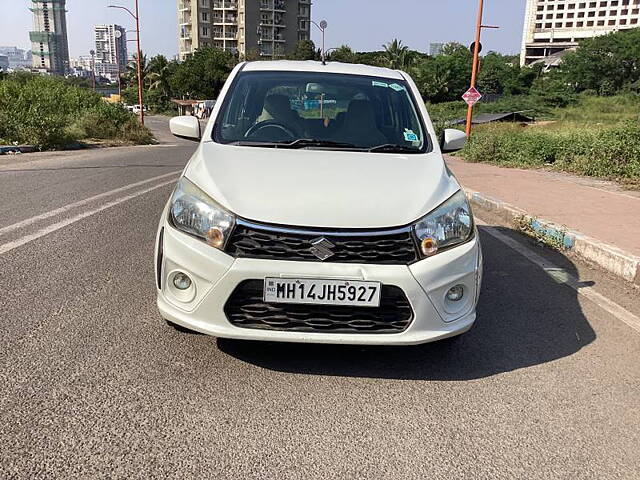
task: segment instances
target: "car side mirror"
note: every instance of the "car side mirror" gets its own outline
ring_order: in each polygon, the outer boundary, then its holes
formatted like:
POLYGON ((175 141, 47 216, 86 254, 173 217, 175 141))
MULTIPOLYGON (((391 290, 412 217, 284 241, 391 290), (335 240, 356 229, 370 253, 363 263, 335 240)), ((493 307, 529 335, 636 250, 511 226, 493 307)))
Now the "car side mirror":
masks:
POLYGON ((466 134, 460 130, 454 129, 445 129, 442 136, 441 149, 443 153, 454 152, 460 150, 465 146, 467 139, 466 134))
POLYGON ((177 116, 170 119, 170 130, 173 135, 179 137, 197 141, 201 139, 201 129, 199 120, 194 116, 177 116))

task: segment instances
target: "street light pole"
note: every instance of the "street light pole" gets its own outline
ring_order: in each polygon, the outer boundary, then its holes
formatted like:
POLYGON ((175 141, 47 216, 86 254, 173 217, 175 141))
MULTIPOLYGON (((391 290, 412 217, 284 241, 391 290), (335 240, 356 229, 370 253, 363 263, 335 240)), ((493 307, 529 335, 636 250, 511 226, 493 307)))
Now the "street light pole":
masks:
POLYGON ((142 85, 141 57, 140 36, 139 9, 138 0, 135 0, 135 15, 131 10, 126 7, 114 5, 109 5, 108 8, 115 8, 124 10, 132 16, 136 20, 137 46, 137 66, 138 88, 138 97, 140 108, 140 121, 143 126, 144 124, 144 103, 142 85))
POLYGON ((120 51, 119 53, 122 34, 122 32, 116 29, 114 32, 114 35, 116 39, 115 46, 115 53, 117 68, 118 91, 119 101, 122 102, 121 74, 120 51))
POLYGON ((96 91, 96 87, 95 64, 95 54, 96 52, 94 50, 90 50, 91 60, 92 80, 92 87, 94 91, 96 91))
POLYGON ((324 64, 326 63, 325 40, 325 31, 328 25, 327 21, 326 20, 322 20, 319 24, 312 20, 309 21, 314 25, 321 31, 322 35, 322 44, 321 55, 322 63, 324 64))

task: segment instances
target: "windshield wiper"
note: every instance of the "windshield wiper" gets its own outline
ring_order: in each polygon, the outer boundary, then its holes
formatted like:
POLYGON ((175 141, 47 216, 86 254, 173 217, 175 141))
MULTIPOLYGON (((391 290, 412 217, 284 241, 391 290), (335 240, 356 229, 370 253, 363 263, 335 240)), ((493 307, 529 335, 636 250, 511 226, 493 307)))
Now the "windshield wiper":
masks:
POLYGON ((420 153, 420 149, 409 147, 403 145, 395 144, 384 144, 369 148, 367 151, 370 152, 398 153, 420 153))
POLYGON ((283 144, 271 142, 248 141, 243 141, 241 140, 239 141, 232 142, 228 145, 241 146, 261 147, 270 148, 278 148, 283 144))
POLYGON ((307 138, 303 138, 290 142, 266 142, 242 140, 230 143, 231 145, 240 146, 245 146, 271 148, 294 149, 299 149, 309 147, 317 147, 340 148, 360 150, 367 150, 352 144, 348 143, 325 140, 307 138))
POLYGON ((350 143, 332 141, 330 140, 324 140, 308 138, 301 138, 289 143, 284 143, 279 146, 282 148, 294 148, 317 147, 343 148, 354 149, 362 150, 362 148, 350 143))

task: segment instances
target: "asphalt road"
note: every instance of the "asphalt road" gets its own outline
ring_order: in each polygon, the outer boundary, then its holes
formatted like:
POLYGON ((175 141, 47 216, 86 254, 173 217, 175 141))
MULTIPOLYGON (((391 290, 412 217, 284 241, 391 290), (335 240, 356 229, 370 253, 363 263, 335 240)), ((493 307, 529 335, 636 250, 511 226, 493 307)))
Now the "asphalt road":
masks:
MULTIPOLYGON (((158 216, 171 190, 171 186, 196 144, 168 137, 164 119, 150 118, 163 143, 157 146, 40 154, 0 159, 0 478, 390 478, 598 478, 640 478, 640 333, 544 271, 482 227, 486 275, 476 327, 457 341, 405 348, 310 346, 241 342, 181 333, 165 325, 155 309, 152 252, 158 216)), ((638 291, 567 259, 538 249, 539 253, 638 316, 638 291)), ((507 230, 502 232, 526 248, 535 248, 507 230)))

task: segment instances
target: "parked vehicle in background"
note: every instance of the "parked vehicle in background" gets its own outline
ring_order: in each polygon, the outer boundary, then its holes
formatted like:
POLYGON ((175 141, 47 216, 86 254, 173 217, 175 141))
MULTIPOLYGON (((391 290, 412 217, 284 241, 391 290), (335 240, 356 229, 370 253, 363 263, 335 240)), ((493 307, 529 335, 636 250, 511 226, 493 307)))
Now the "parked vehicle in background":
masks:
MULTIPOLYGON (((141 110, 141 108, 139 104, 134 104, 136 105, 125 105, 125 108, 135 114, 139 114, 141 110)), ((145 114, 148 110, 148 108, 145 104, 144 109, 145 114)))
POLYGON ((461 149, 466 139, 463 132, 447 129, 439 142, 415 84, 405 72, 367 66, 333 63, 276 61, 244 63, 235 68, 224 87, 203 134, 197 117, 176 117, 170 121, 173 134, 201 141, 161 215, 156 248, 157 303, 162 316, 174 325, 216 336, 242 339, 351 344, 417 344, 466 333, 474 323, 482 273, 482 253, 472 213, 463 190, 445 165, 441 152, 461 149))

